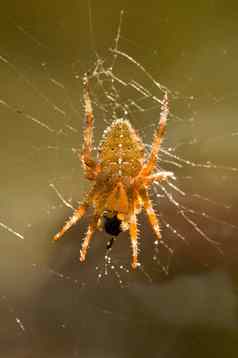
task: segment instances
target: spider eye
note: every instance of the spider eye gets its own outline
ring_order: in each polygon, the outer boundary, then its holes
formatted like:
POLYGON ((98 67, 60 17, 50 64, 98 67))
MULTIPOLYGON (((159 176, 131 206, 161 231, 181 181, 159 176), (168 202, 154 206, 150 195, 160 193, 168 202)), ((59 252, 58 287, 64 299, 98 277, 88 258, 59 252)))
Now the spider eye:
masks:
POLYGON ((109 234, 114 236, 118 236, 122 230, 121 227, 121 225, 122 221, 117 218, 117 215, 112 216, 114 217, 109 217, 105 215, 104 218, 104 228, 105 232, 109 234))

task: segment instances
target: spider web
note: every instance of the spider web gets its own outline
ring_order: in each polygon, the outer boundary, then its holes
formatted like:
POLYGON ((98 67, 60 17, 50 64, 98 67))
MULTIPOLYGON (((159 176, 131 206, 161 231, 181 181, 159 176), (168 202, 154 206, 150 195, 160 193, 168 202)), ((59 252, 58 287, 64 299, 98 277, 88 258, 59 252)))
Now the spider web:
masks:
MULTIPOLYGON (((184 89, 174 89, 171 78, 148 69, 144 62, 144 52, 125 38, 127 17, 122 11, 115 25, 110 47, 107 43, 102 51, 96 45, 94 24, 90 7, 89 12, 90 35, 93 51, 89 50, 89 58, 83 58, 74 53, 70 61, 56 61, 49 48, 34 32, 11 20, 10 25, 18 42, 24 43, 23 55, 18 59, 10 44, 0 47, 0 61, 7 85, 1 88, 0 102, 3 118, 9 118, 4 125, 2 144, 4 149, 3 166, 10 172, 10 176, 3 177, 2 205, 0 223, 3 237, 2 250, 6 255, 2 262, 3 281, 1 301, 3 309, 7 310, 15 321, 18 335, 26 336, 32 323, 19 302, 26 296, 37 295, 42 287, 70 292, 77 288, 78 292, 84 292, 86 288, 95 287, 95 280, 101 287, 113 285, 130 286, 140 281, 153 282, 166 280, 179 273, 208 270, 223 266, 229 260, 236 245, 237 230, 234 207, 237 202, 235 188, 238 172, 235 157, 237 128, 231 124, 224 130, 220 109, 228 116, 222 105, 231 106, 230 97, 224 98, 219 94, 210 94, 208 90, 198 95, 184 89), (111 249, 106 252, 107 238, 104 233, 96 234, 89 251, 89 256, 85 265, 77 263, 80 246, 90 215, 57 245, 51 244, 50 239, 89 189, 88 183, 84 180, 78 157, 82 142, 82 128, 84 119, 82 95, 82 75, 88 71, 95 117, 95 154, 103 131, 116 118, 127 118, 138 131, 149 151, 154 130, 158 124, 162 94, 168 90, 171 111, 166 135, 158 160, 158 168, 175 173, 176 180, 163 185, 155 184, 150 193, 162 224, 163 242, 154 247, 153 243, 155 239, 145 217, 140 215, 140 258, 142 265, 139 272, 133 273, 130 268, 130 247, 127 233, 118 238, 111 249), (19 291, 11 285, 19 279, 22 286, 19 291), (29 56, 34 56, 34 60, 29 62, 29 56), (61 76, 62 66, 65 72, 61 76)), ((72 318, 63 312, 58 326, 64 331, 66 325, 72 323, 72 318)), ((113 307, 103 314, 110 316, 115 311, 113 307)))
MULTIPOLYGON (((227 205, 200 194, 190 186, 190 190, 186 192, 184 181, 191 180, 195 188, 194 173, 199 169, 211 171, 212 170, 220 175, 221 172, 229 172, 236 177, 238 171, 237 167, 228 166, 216 164, 208 160, 201 162, 183 157, 176 153, 184 143, 177 142, 161 149, 158 160, 158 169, 169 170, 175 174, 176 183, 170 181, 166 184, 155 183, 152 189, 155 195, 160 218, 168 232, 163 236, 171 238, 172 245, 168 240, 162 240, 158 243, 169 255, 168 261, 166 265, 161 262, 161 248, 156 245, 153 259, 167 275, 169 271, 170 255, 174 254, 175 243, 173 243, 173 238, 189 245, 186 232, 191 232, 195 240, 200 239, 204 240, 221 255, 223 255, 222 243, 217 237, 217 232, 225 226, 235 234, 238 228, 235 224, 225 219, 214 216, 211 208, 211 213, 205 210, 204 203, 212 204, 216 209, 222 207, 225 211, 231 209, 231 205, 227 205), (171 217, 180 221, 179 226, 188 226, 180 231, 177 223, 173 224, 171 217), (217 228, 212 230, 211 236, 206 224, 217 228), (169 205, 174 209, 173 213, 167 208, 169 205), (191 174, 187 173, 187 167, 191 174), (158 205, 161 200, 162 206, 158 205), (184 225, 180 225, 183 220, 184 225), (169 210, 167 214, 165 209, 169 210)), ((129 119, 137 129, 139 123, 143 121, 143 116, 148 117, 153 111, 157 111, 154 123, 148 124, 142 129, 142 133, 148 130, 149 125, 154 129, 158 124, 159 112, 162 103, 161 96, 165 91, 169 94, 172 101, 179 99, 187 102, 187 108, 195 100, 194 96, 183 97, 172 91, 163 85, 146 70, 144 66, 129 54, 119 49, 123 12, 121 12, 118 30, 113 47, 108 50, 112 53, 112 60, 107 61, 101 58, 96 54, 97 60, 90 77, 96 81, 94 89, 94 105, 96 109, 96 117, 103 118, 106 124, 110 125, 111 121, 120 117, 129 119), (123 77, 123 72, 119 65, 125 67, 125 60, 129 67, 129 72, 132 76, 123 77), (147 79, 150 83, 149 87, 144 87, 147 79), (140 77, 140 81, 134 79, 140 77)), ((185 119, 171 112, 169 120, 184 124, 185 119)), ((108 265, 110 268, 111 258, 106 255, 106 267, 103 274, 108 274, 108 265)), ((200 140, 195 137, 188 144, 196 144, 200 140)), ((148 154, 151 146, 147 144, 148 154)), ((147 137, 144 134, 145 142, 147 137)), ((236 135, 235 131, 232 136, 236 135)))
MULTIPOLYGON (((172 171, 175 175, 176 181, 170 181, 166 184, 155 183, 152 188, 152 195, 162 223, 163 239, 156 248, 152 258, 164 272, 168 274, 168 264, 161 263, 163 248, 170 257, 174 252, 179 241, 189 245, 188 232, 193 234, 193 241, 204 240, 219 252, 223 253, 222 243, 217 238, 217 228, 225 228, 231 231, 231 235, 237 230, 237 226, 231 221, 227 220, 227 213, 231 209, 231 205, 218 201, 212 197, 203 195, 196 187, 194 174, 203 176, 205 172, 212 172, 213 176, 225 175, 230 177, 236 176, 238 171, 237 167, 217 164, 209 159, 199 161, 190 156, 180 155, 181 147, 191 146, 196 148, 200 140, 197 136, 190 138, 187 142, 175 137, 176 141, 170 139, 170 131, 175 132, 180 127, 187 132, 185 136, 190 136, 191 128, 195 123, 193 105, 195 106, 199 99, 192 95, 184 96, 162 84, 135 58, 128 52, 121 49, 123 16, 125 12, 121 11, 116 35, 111 48, 107 49, 105 54, 101 55, 96 50, 91 10, 89 6, 89 20, 91 40, 95 54, 96 59, 89 68, 77 69, 77 60, 70 66, 75 70, 73 75, 82 94, 81 82, 83 73, 87 70, 90 81, 90 88, 95 117, 95 156, 101 135, 106 126, 110 125, 115 118, 127 118, 140 133, 145 143, 151 141, 154 130, 158 124, 162 95, 165 91, 169 94, 171 105, 169 125, 167 136, 158 158, 158 168, 172 171), (218 208, 223 210, 224 218, 213 214, 218 208), (216 227, 210 236, 207 228, 207 224, 216 227), (211 213, 205 210, 205 204, 211 206, 211 213), (184 116, 178 115, 178 111, 186 112, 184 116)), ((36 125, 46 132, 52 142, 48 145, 32 145, 33 151, 38 151, 43 158, 45 151, 47 156, 50 151, 55 152, 58 160, 62 152, 68 151, 76 159, 81 150, 78 145, 80 129, 79 120, 83 122, 83 102, 80 94, 77 108, 65 84, 51 75, 45 61, 40 64, 46 73, 47 78, 51 85, 59 90, 65 99, 62 106, 45 93, 11 61, 5 55, 3 50, 0 59, 2 63, 12 75, 16 76, 16 80, 34 92, 37 97, 59 117, 52 123, 35 116, 17 104, 11 102, 2 98, 0 102, 3 108, 36 125)), ((77 196, 81 197, 80 193, 68 194, 65 188, 59 189, 62 181, 66 184, 67 179, 74 181, 72 177, 77 168, 69 168, 70 173, 65 176, 48 177, 49 187, 52 188, 60 201, 60 205, 73 209, 73 197, 77 196)), ((21 36, 25 36, 31 43, 41 49, 49 49, 22 26, 12 24, 21 36)), ((112 258, 106 252, 103 270, 96 266, 99 271, 98 278, 108 275, 108 268, 112 269, 121 284, 120 272, 114 271, 115 265, 111 263, 112 258)), ((0 226, 20 239, 24 239, 24 235, 2 221, 0 226)), ((223 140, 228 135, 212 136, 212 141, 223 140)), ((57 206, 49 206, 48 215, 57 210, 57 206)), ((120 265, 119 269, 128 272, 128 268, 120 265)), ((222 185, 218 190, 222 192, 226 189, 222 185)), ((228 136, 235 137, 237 133, 233 132, 228 136)), ((147 144, 148 154, 151 146, 147 144)), ((142 271, 149 277, 147 271, 142 271)), ((69 186, 72 187, 72 181, 69 186)))

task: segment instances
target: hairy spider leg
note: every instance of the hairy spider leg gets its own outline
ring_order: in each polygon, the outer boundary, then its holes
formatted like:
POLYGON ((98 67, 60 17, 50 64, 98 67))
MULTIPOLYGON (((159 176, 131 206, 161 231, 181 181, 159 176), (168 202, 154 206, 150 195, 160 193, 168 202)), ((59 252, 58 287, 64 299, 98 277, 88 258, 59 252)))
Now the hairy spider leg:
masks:
POLYGON ((133 198, 132 205, 129 222, 129 230, 131 242, 132 250, 132 260, 131 265, 133 269, 135 269, 139 266, 138 257, 138 234, 137 219, 136 214, 140 212, 142 204, 142 201, 136 189, 133 192, 133 198))
POLYGON ((97 224, 99 219, 99 215, 95 214, 94 214, 92 223, 89 224, 87 232, 82 244, 82 247, 80 251, 80 260, 81 262, 85 261, 86 256, 89 245, 91 240, 94 233, 97 228, 97 224))
POLYGON ((140 176, 147 176, 153 171, 156 166, 157 161, 157 157, 163 137, 164 137, 166 127, 166 123, 168 119, 169 110, 168 107, 168 97, 167 92, 165 92, 162 103, 160 115, 159 125, 156 130, 154 134, 154 138, 152 144, 151 151, 148 159, 144 165, 141 171, 140 176))
POLYGON ((91 191, 88 195, 86 200, 75 210, 72 217, 68 219, 63 227, 53 238, 53 240, 57 240, 61 238, 67 230, 68 230, 81 219, 84 215, 86 211, 91 204, 95 196, 95 187, 93 187, 91 191))
POLYGON ((98 167, 97 162, 93 159, 92 155, 93 147, 93 132, 94 118, 92 105, 90 97, 89 88, 89 84, 87 74, 84 75, 83 83, 84 91, 83 95, 84 99, 85 117, 86 121, 83 133, 83 148, 81 158, 86 177, 90 180, 94 180, 98 172, 98 167))
POLYGON ((55 241, 60 239, 64 234, 67 230, 68 230, 82 218, 86 211, 89 205, 88 203, 83 203, 79 208, 75 210, 72 217, 67 221, 63 227, 53 238, 55 241))
POLYGON ((146 189, 145 189, 140 192, 143 202, 143 205, 148 217, 150 223, 158 239, 161 240, 162 238, 160 230, 160 225, 159 220, 156 214, 151 201, 148 194, 146 189))
POLYGON ((169 178, 174 179, 175 179, 175 176, 173 172, 165 171, 160 171, 156 173, 148 176, 148 177, 143 178, 143 181, 144 185, 149 185, 154 181, 160 182, 163 181, 167 181, 169 178))
POLYGON ((138 261, 138 251, 137 232, 137 221, 135 212, 133 211, 130 217, 129 229, 131 242, 132 248, 132 261, 131 265, 133 269, 135 269, 139 266, 138 261))

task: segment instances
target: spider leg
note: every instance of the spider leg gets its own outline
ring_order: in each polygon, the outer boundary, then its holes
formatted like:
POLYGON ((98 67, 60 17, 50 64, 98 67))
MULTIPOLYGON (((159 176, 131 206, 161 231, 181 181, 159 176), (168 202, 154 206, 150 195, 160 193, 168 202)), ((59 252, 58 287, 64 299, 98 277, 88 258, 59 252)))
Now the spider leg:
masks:
POLYGON ((79 206, 79 208, 75 210, 72 217, 68 219, 68 220, 63 227, 53 238, 55 241, 60 239, 64 234, 64 233, 80 220, 85 213, 87 208, 88 208, 88 203, 83 203, 83 204, 79 206))
POLYGON ((144 178, 143 182, 145 183, 143 184, 149 185, 154 181, 159 181, 157 182, 166 181, 171 178, 171 179, 175 179, 175 176, 173 172, 167 171, 159 171, 159 172, 148 176, 144 178))
POLYGON ((95 179, 99 169, 99 166, 96 161, 92 158, 93 144, 93 130, 94 118, 92 105, 89 92, 89 84, 87 75, 85 74, 83 81, 84 91, 84 96, 83 94, 84 100, 85 114, 86 120, 85 127, 83 133, 83 148, 81 158, 86 178, 93 180, 95 179))
POLYGON ((151 151, 149 157, 147 161, 144 165, 141 171, 140 176, 148 176, 154 169, 156 165, 157 161, 157 157, 163 137, 164 137, 166 127, 166 123, 168 119, 169 110, 168 107, 168 99, 167 92, 165 92, 161 108, 159 124, 154 134, 154 138, 152 144, 151 151))
MULTIPOLYGON (((162 238, 160 230, 160 223, 158 218, 153 207, 152 203, 146 190, 147 189, 145 189, 140 192, 143 202, 143 205, 145 209, 150 223, 158 239, 161 241, 162 238)), ((155 243, 157 243, 156 241, 155 243)))
POLYGON ((99 215, 94 215, 93 220, 93 222, 89 224, 87 232, 82 244, 82 247, 80 251, 80 260, 81 262, 85 261, 86 256, 89 245, 93 235, 97 227, 97 224, 99 219, 99 215))
POLYGON ((88 195, 87 199, 75 210, 72 217, 68 219, 63 227, 53 238, 55 241, 61 238, 67 230, 68 230, 82 218, 89 206, 92 202, 95 196, 95 192, 96 190, 95 186, 94 186, 88 195))
POLYGON ((129 228, 130 235, 132 248, 132 261, 131 265, 133 269, 135 269, 139 266, 138 259, 138 251, 137 232, 137 225, 136 214, 133 212, 130 217, 130 221, 129 228))

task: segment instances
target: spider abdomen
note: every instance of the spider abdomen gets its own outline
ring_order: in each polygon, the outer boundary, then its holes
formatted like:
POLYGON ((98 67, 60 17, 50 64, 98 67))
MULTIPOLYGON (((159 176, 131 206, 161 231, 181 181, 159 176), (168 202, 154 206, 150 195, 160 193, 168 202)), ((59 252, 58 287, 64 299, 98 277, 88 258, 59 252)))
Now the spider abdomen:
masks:
POLYGON ((128 120, 123 120, 115 120, 111 125, 104 133, 103 139, 99 147, 99 153, 98 158, 100 162, 102 172, 107 172, 109 176, 116 175, 124 177, 126 176, 131 177, 135 177, 139 172, 141 170, 144 159, 144 146, 141 140, 133 128, 128 120))

